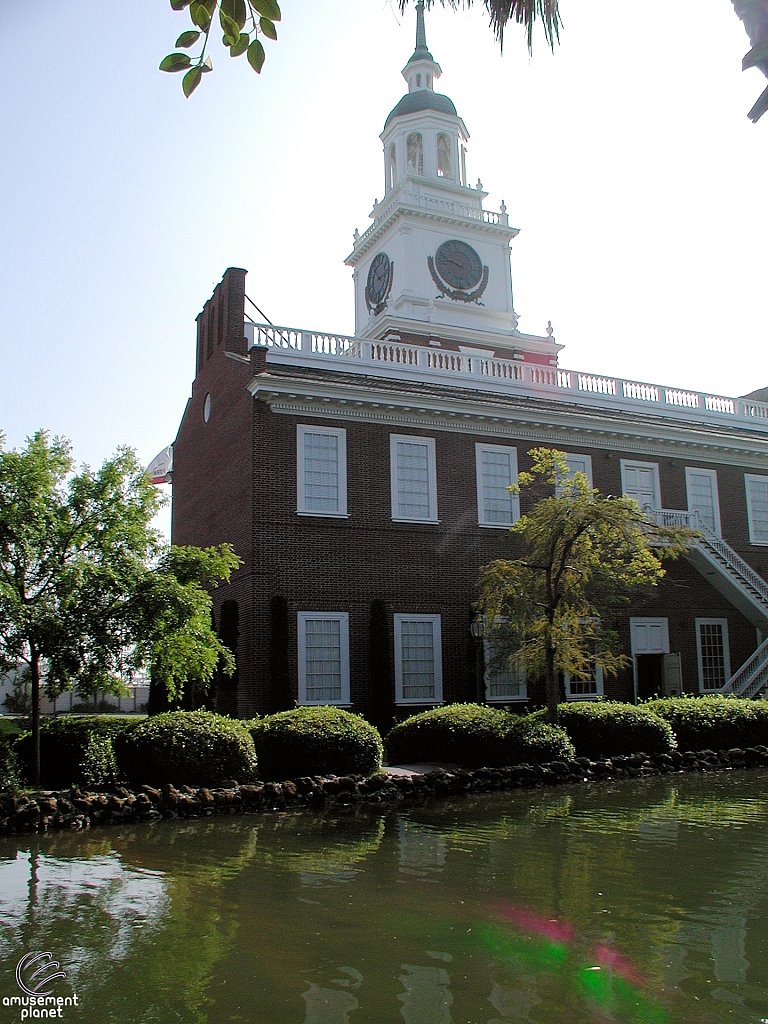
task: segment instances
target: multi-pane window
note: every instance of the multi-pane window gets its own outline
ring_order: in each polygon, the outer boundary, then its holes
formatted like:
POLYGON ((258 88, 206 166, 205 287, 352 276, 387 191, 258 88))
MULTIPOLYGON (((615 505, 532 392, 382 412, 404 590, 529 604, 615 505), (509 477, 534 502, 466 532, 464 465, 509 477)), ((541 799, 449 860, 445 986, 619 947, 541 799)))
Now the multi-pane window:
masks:
POLYGON ((567 699, 585 699, 598 697, 603 694, 603 669, 599 666, 595 666, 590 676, 585 679, 578 679, 565 672, 565 686, 567 699))
POLYGON ((761 545, 768 545, 768 477, 745 474, 745 482, 750 540, 752 544, 761 545))
POLYGON ((522 665, 510 665, 499 658, 495 654, 492 642, 486 638, 484 645, 485 677, 485 695, 487 701, 510 701, 527 699, 526 675, 522 665))
POLYGON ((476 466, 478 517, 479 526, 487 526, 508 527, 519 518, 519 495, 510 493, 509 487, 517 483, 517 448, 486 444, 476 444, 476 466))
POLYGON ((298 612, 298 625, 299 704, 349 704, 349 647, 348 612, 298 612))
MULTIPOLYGON (((572 477, 578 472, 583 473, 586 477, 590 488, 593 488, 592 465, 591 455, 586 455, 566 453, 566 462, 568 469, 568 474, 565 479, 572 477)), ((557 481, 555 489, 557 494, 562 491, 562 483, 565 481, 557 481)))
POLYGON ((633 462, 626 460, 621 460, 621 466, 622 486, 624 495, 634 499, 642 510, 651 509, 656 510, 661 508, 661 498, 658 467, 657 463, 633 462))
POLYGON ((720 536, 720 520, 717 475, 714 470, 686 467, 686 485, 689 510, 698 512, 700 522, 708 529, 720 536))
POLYGON ((702 618, 696 620, 699 679, 700 690, 703 692, 721 689, 730 677, 730 666, 727 625, 727 619, 708 619, 702 618))
POLYGON ((394 618, 396 697, 397 703, 435 703, 442 700, 442 665, 440 615, 396 614, 394 618))
POLYGON ((297 428, 297 494, 298 512, 302 514, 325 516, 345 516, 347 512, 346 473, 346 433, 344 429, 311 426, 299 424, 297 428))
POLYGON ((437 522, 436 470, 435 465, 435 439, 400 435, 390 435, 392 518, 396 520, 437 522))

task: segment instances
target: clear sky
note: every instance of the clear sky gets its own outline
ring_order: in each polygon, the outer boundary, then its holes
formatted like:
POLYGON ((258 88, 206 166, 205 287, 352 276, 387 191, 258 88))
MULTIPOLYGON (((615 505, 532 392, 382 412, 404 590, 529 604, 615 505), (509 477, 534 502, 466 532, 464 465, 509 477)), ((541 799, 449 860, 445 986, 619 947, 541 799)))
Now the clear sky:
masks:
MULTIPOLYGON (((71 438, 77 460, 98 464, 122 444, 132 445, 146 463, 175 436, 194 373, 195 317, 228 265, 247 268, 247 292, 276 324, 352 333, 352 274, 343 262, 384 186, 380 134, 387 114, 407 88, 400 73, 414 46, 415 15, 383 0, 283 0, 283 20, 261 76, 214 44, 214 70, 189 101, 182 98, 180 76, 159 73, 157 66, 189 21, 162 0, 0 0, 0 427, 13 447, 40 426, 71 438)), ((468 13, 434 8, 427 15, 427 43, 444 72, 436 88, 452 97, 470 132, 467 174, 491 192, 485 206, 496 210, 503 198, 519 235, 513 244, 513 283, 521 330, 541 334, 551 319, 565 367, 731 395, 768 385, 768 188, 768 115, 755 126, 745 116, 766 82, 758 71, 740 72, 748 41, 729 0, 562 0, 562 43, 551 55, 540 33, 529 61, 522 32, 511 26, 501 54, 479 3, 468 13)))

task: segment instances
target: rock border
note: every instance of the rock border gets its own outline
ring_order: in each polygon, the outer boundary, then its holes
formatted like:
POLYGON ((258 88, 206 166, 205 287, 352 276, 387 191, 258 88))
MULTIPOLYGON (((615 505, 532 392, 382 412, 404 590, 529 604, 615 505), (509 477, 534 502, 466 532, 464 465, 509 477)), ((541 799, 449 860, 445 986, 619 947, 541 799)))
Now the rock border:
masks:
POLYGON ((83 830, 90 826, 251 813, 409 803, 468 792, 475 793, 691 772, 768 767, 768 747, 760 745, 751 748, 647 755, 643 752, 594 761, 580 756, 571 761, 555 761, 539 765, 524 764, 500 768, 452 769, 439 768, 420 774, 357 776, 304 777, 294 780, 243 785, 228 780, 216 788, 165 785, 159 789, 147 785, 134 792, 120 786, 104 792, 86 792, 76 788, 21 795, 0 791, 0 834, 14 834, 66 829, 83 830))

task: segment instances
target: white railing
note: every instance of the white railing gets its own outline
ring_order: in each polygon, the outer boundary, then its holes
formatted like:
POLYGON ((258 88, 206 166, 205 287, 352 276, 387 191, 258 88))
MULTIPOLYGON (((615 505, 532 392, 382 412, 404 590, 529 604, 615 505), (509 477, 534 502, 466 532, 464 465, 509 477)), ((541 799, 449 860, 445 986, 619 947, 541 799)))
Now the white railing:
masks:
POLYGON ((768 682, 768 640, 766 638, 753 654, 727 681, 722 688, 715 691, 706 691, 728 694, 749 698, 755 696, 768 682))
POLYGON ((355 240, 355 249, 365 242, 396 207, 401 207, 431 210, 451 216, 471 220, 477 220, 490 225, 501 226, 508 226, 509 222, 508 214, 504 211, 500 212, 486 210, 479 206, 471 206, 459 201, 446 200, 431 196, 416 194, 403 187, 385 207, 379 206, 375 208, 374 222, 355 240))
POLYGON ((702 547, 715 558, 721 568, 727 568, 740 585, 749 588, 748 595, 753 601, 756 597, 768 614, 768 583, 726 542, 704 524, 698 511, 658 509, 646 509, 646 515, 654 520, 658 526, 683 527, 696 531, 699 536, 693 545, 702 547))
POLYGON ((520 385, 548 397, 557 397, 570 392, 569 401, 577 397, 590 403, 620 403, 623 408, 642 406, 644 410, 677 415, 694 414, 718 419, 735 417, 762 429, 768 428, 768 403, 737 399, 670 388, 659 385, 585 373, 540 364, 438 348, 407 344, 394 339, 380 341, 279 326, 246 322, 245 331, 249 345, 267 347, 276 358, 281 355, 321 360, 341 358, 361 371, 370 366, 407 368, 420 371, 425 381, 439 375, 442 383, 475 381, 520 385))

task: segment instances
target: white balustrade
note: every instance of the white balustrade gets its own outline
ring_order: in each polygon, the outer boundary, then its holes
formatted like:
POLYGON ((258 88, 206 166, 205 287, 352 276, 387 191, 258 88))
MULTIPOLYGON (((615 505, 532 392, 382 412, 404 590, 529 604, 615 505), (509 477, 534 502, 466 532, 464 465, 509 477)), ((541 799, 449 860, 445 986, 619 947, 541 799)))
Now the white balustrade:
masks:
POLYGON ((742 400, 738 402, 740 415, 753 418, 764 419, 768 419, 768 404, 757 402, 749 402, 742 400))
POLYGON ((626 408, 633 403, 671 406, 683 412, 698 410, 708 414, 736 416, 746 421, 768 422, 768 404, 694 392, 568 370, 520 360, 506 359, 404 343, 394 340, 370 340, 341 335, 247 322, 244 330, 250 344, 267 348, 276 354, 311 359, 342 359, 359 367, 372 365, 408 368, 429 376, 434 374, 443 378, 472 378, 527 387, 545 394, 555 389, 574 390, 594 396, 596 401, 618 401, 626 408))
POLYGON ((469 372, 469 358, 459 353, 448 350, 437 350, 427 349, 427 368, 454 373, 464 373, 469 372))
POLYGON ((554 387, 558 386, 558 377, 556 368, 545 367, 537 364, 528 364, 528 368, 530 373, 530 381, 535 385, 540 385, 550 387, 554 387))
POLYGON ((699 394, 675 389, 665 388, 665 400, 666 404, 688 408, 699 408, 699 394))
POLYGON ((482 376, 504 381, 523 381, 523 366, 519 363, 509 360, 504 360, 485 357, 473 357, 473 363, 479 363, 479 374, 482 376))
POLYGON ((708 411, 730 414, 735 414, 736 411, 734 399, 717 396, 707 395, 705 398, 705 406, 708 411))
POLYGON ((578 384, 579 390, 600 394, 615 396, 617 392, 615 379, 579 373, 578 377, 578 384))
POLYGON ((659 402, 659 390, 658 386, 628 381, 623 381, 622 386, 624 397, 647 402, 659 402))

